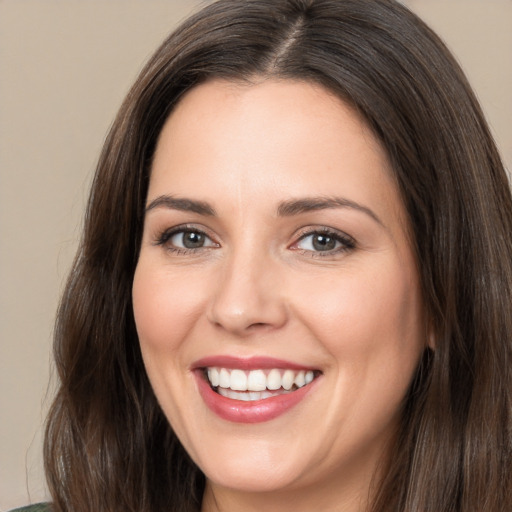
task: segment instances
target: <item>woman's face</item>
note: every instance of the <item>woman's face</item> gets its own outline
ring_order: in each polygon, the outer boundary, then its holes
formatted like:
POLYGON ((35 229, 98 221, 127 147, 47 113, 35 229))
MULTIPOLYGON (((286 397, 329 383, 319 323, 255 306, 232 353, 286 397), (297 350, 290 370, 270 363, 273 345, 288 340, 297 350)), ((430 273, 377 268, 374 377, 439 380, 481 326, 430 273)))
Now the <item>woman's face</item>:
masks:
POLYGON ((355 111, 321 87, 301 82, 268 80, 249 86, 217 80, 196 87, 183 98, 162 129, 156 151, 149 188, 142 245, 133 285, 134 312, 143 358, 153 389, 166 416, 187 451, 207 476, 209 489, 253 492, 294 490, 294 496, 311 485, 336 492, 365 488, 396 429, 402 403, 426 343, 418 274, 408 237, 406 216, 385 153, 355 111))

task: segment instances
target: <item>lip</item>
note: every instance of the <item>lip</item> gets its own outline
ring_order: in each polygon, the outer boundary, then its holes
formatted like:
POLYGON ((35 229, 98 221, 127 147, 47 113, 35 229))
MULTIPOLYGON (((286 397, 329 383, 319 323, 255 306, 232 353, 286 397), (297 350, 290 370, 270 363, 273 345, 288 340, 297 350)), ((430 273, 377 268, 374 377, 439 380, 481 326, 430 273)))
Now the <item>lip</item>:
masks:
POLYGON ((205 367, 218 367, 247 370, 280 368, 281 369, 306 370, 313 369, 293 362, 266 357, 237 358, 230 356, 211 356, 196 361, 192 367, 200 395, 209 409, 219 417, 230 422, 251 424, 269 421, 282 415, 301 402, 316 386, 318 377, 309 384, 289 393, 260 400, 247 402, 224 397, 213 390, 205 378, 203 372, 205 367))
POLYGON ((303 370, 315 370, 315 368, 310 367, 284 360, 263 356, 254 356, 246 358, 241 358, 223 355, 204 357, 191 365, 192 370, 209 367, 220 367, 230 369, 252 370, 261 369, 271 369, 275 368, 284 369, 290 369, 298 371, 303 370))

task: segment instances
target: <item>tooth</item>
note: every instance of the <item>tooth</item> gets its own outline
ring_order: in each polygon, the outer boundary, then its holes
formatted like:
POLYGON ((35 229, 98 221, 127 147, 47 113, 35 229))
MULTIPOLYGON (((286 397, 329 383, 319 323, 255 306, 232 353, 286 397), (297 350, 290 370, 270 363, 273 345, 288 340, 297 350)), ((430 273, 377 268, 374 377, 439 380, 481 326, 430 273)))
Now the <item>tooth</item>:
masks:
POLYGON ((269 373, 266 380, 266 387, 270 390, 276 390, 280 388, 282 384, 282 381, 280 371, 276 369, 272 369, 269 373))
POLYGON ((228 371, 226 369, 222 368, 219 373, 219 386, 223 388, 229 388, 230 386, 230 375, 228 371))
POLYGON ((282 380, 282 387, 286 390, 290 390, 293 385, 295 376, 294 372, 291 370, 286 370, 283 375, 282 380))
POLYGON ((304 371, 300 371, 296 376, 294 381, 295 385, 299 388, 304 386, 305 384, 305 373, 304 371))
POLYGON ((230 398, 240 400, 259 400, 276 395, 268 392, 268 390, 274 391, 282 388, 282 391, 290 392, 295 384, 296 388, 300 388, 310 383, 314 380, 314 372, 302 370, 296 372, 290 369, 285 370, 271 369, 266 376, 264 371, 260 369, 247 372, 243 370, 211 367, 207 369, 207 373, 208 379, 211 385, 216 388, 219 393, 230 398), (240 392, 250 391, 247 393, 240 393, 240 392), (222 393, 219 389, 224 388, 222 393))
POLYGON ((266 376, 262 370, 250 371, 247 380, 247 389, 251 391, 262 391, 266 389, 266 376))
POLYGON ((227 389, 226 391, 227 395, 226 396, 231 399, 238 399, 238 394, 234 391, 230 389, 227 389))
POLYGON ((209 368, 208 371, 208 378, 210 382, 210 383, 213 387, 217 387, 219 384, 219 371, 215 368, 209 368))
POLYGON ((232 390, 241 391, 247 391, 247 376, 243 370, 236 369, 231 371, 230 382, 230 386, 229 386, 232 390))

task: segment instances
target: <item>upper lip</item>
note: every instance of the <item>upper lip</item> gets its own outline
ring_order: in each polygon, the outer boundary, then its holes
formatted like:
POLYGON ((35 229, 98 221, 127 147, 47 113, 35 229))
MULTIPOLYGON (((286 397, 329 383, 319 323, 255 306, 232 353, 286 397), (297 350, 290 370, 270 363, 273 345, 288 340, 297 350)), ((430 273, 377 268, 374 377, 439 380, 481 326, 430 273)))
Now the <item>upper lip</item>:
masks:
POLYGON ((316 368, 306 365, 281 359, 265 356, 253 356, 244 358, 225 355, 214 355, 205 357, 198 360, 191 365, 192 370, 211 367, 217 367, 229 369, 253 370, 260 369, 274 369, 272 368, 299 370, 315 370, 316 368))

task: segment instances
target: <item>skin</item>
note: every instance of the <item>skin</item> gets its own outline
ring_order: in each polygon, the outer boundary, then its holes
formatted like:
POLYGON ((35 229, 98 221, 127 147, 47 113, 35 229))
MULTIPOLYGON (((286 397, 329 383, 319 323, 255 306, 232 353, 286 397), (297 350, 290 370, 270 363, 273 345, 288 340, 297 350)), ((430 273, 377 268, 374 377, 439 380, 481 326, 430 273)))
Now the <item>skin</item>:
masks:
POLYGON ((385 153, 359 116, 348 106, 320 86, 295 81, 259 80, 250 85, 214 80, 193 88, 180 102, 163 128, 156 150, 149 187, 143 240, 133 285, 134 312, 145 366, 158 400, 183 445, 208 478, 202 510, 342 511, 365 511, 372 483, 385 459, 399 421, 400 408, 427 340, 417 268, 408 239, 406 215, 385 153), (212 355, 269 356, 316 368, 322 372, 305 398, 293 408, 270 421, 248 424, 229 422, 215 415, 202 401, 191 368, 195 360, 212 355), (342 198, 347 204, 278 214, 282 202, 310 198, 342 198), (154 201, 164 195, 207 202, 216 215, 180 210, 154 201), (162 232, 182 225, 206 233, 205 245, 195 250, 185 248, 181 233, 162 240, 162 232), (332 250, 322 251, 312 244, 315 232, 327 228, 341 238, 332 250))

